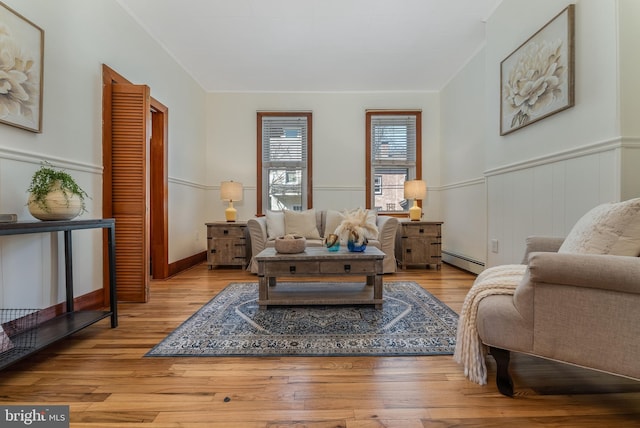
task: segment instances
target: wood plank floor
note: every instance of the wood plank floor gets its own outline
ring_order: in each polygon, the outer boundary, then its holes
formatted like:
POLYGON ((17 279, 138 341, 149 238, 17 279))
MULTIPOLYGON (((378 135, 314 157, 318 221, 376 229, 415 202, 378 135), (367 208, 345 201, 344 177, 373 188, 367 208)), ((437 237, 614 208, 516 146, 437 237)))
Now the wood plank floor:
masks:
MULTIPOLYGON (((308 427, 319 428, 334 427, 357 428, 384 427, 451 427, 466 426, 489 427, 637 427, 640 420, 640 383, 626 379, 522 355, 513 355, 511 367, 517 395, 511 399, 500 395, 495 386, 495 364, 488 358, 490 384, 481 386, 469 382, 451 356, 409 357, 313 357, 143 358, 144 354, 230 282, 258 280, 255 276, 237 269, 208 270, 204 263, 167 280, 152 282, 150 302, 145 304, 121 303, 119 327, 111 330, 106 319, 0 373, 0 404, 70 405, 71 427, 308 427)), ((416 269, 385 276, 385 280, 414 280, 459 313, 464 297, 475 276, 445 264, 441 271, 416 269)))

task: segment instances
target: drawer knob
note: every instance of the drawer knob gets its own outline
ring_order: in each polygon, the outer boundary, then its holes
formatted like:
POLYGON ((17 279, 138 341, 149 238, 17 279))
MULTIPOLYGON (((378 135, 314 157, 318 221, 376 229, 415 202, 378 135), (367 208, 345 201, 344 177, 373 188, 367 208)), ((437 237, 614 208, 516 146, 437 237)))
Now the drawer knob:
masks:
POLYGON ((294 274, 296 271, 296 267, 295 265, 291 265, 289 269, 290 273, 294 274))
POLYGON ((229 231, 227 230, 223 230, 223 234, 226 235, 228 235, 229 231))
POLYGON ((422 233, 420 234, 424 233, 424 229, 422 228, 420 228, 419 231, 419 233, 422 233))
POLYGON ((349 264, 345 264, 344 266, 344 270, 347 274, 348 273, 351 271, 351 265, 349 264))

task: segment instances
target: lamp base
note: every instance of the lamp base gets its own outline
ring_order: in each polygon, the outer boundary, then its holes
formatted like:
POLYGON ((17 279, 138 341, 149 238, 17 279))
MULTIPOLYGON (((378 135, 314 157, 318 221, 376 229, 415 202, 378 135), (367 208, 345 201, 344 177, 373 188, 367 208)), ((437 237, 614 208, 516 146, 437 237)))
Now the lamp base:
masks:
POLYGON ((409 210, 409 217, 411 221, 418 221, 420 220, 422 215, 422 211, 420 207, 417 204, 417 200, 414 200, 414 204, 409 210))
POLYGON ((227 222, 235 222, 237 217, 237 210, 233 207, 232 202, 229 202, 229 207, 225 209, 225 217, 227 222))

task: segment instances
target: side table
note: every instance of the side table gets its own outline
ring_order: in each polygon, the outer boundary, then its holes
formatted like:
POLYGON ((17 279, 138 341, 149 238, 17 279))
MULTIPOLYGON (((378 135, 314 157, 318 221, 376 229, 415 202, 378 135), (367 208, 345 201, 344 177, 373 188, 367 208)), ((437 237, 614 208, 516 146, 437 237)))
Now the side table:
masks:
POLYGON ((413 265, 428 266, 435 265, 438 270, 441 269, 441 227, 443 222, 401 220, 398 226, 396 240, 396 258, 398 263, 403 270, 408 266, 413 265))
POLYGON ((248 235, 247 223, 243 221, 229 222, 223 221, 206 223, 207 229, 207 262, 210 269, 219 266, 241 266, 244 270, 248 263, 248 235))

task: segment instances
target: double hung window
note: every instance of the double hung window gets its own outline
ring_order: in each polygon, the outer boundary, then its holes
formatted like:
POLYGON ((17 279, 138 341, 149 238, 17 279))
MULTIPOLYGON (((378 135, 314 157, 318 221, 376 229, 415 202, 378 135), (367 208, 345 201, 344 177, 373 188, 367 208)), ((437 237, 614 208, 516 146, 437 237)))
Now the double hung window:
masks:
POLYGON ((405 212, 410 208, 409 201, 404 199, 404 184, 406 180, 420 179, 422 174, 421 165, 421 111, 366 111, 367 167, 367 207, 384 213, 405 212))
POLYGON ((265 214, 267 210, 278 211, 286 209, 300 211, 311 207, 312 203, 311 186, 311 130, 312 117, 311 113, 258 112, 258 165, 257 202, 258 214, 265 214))

